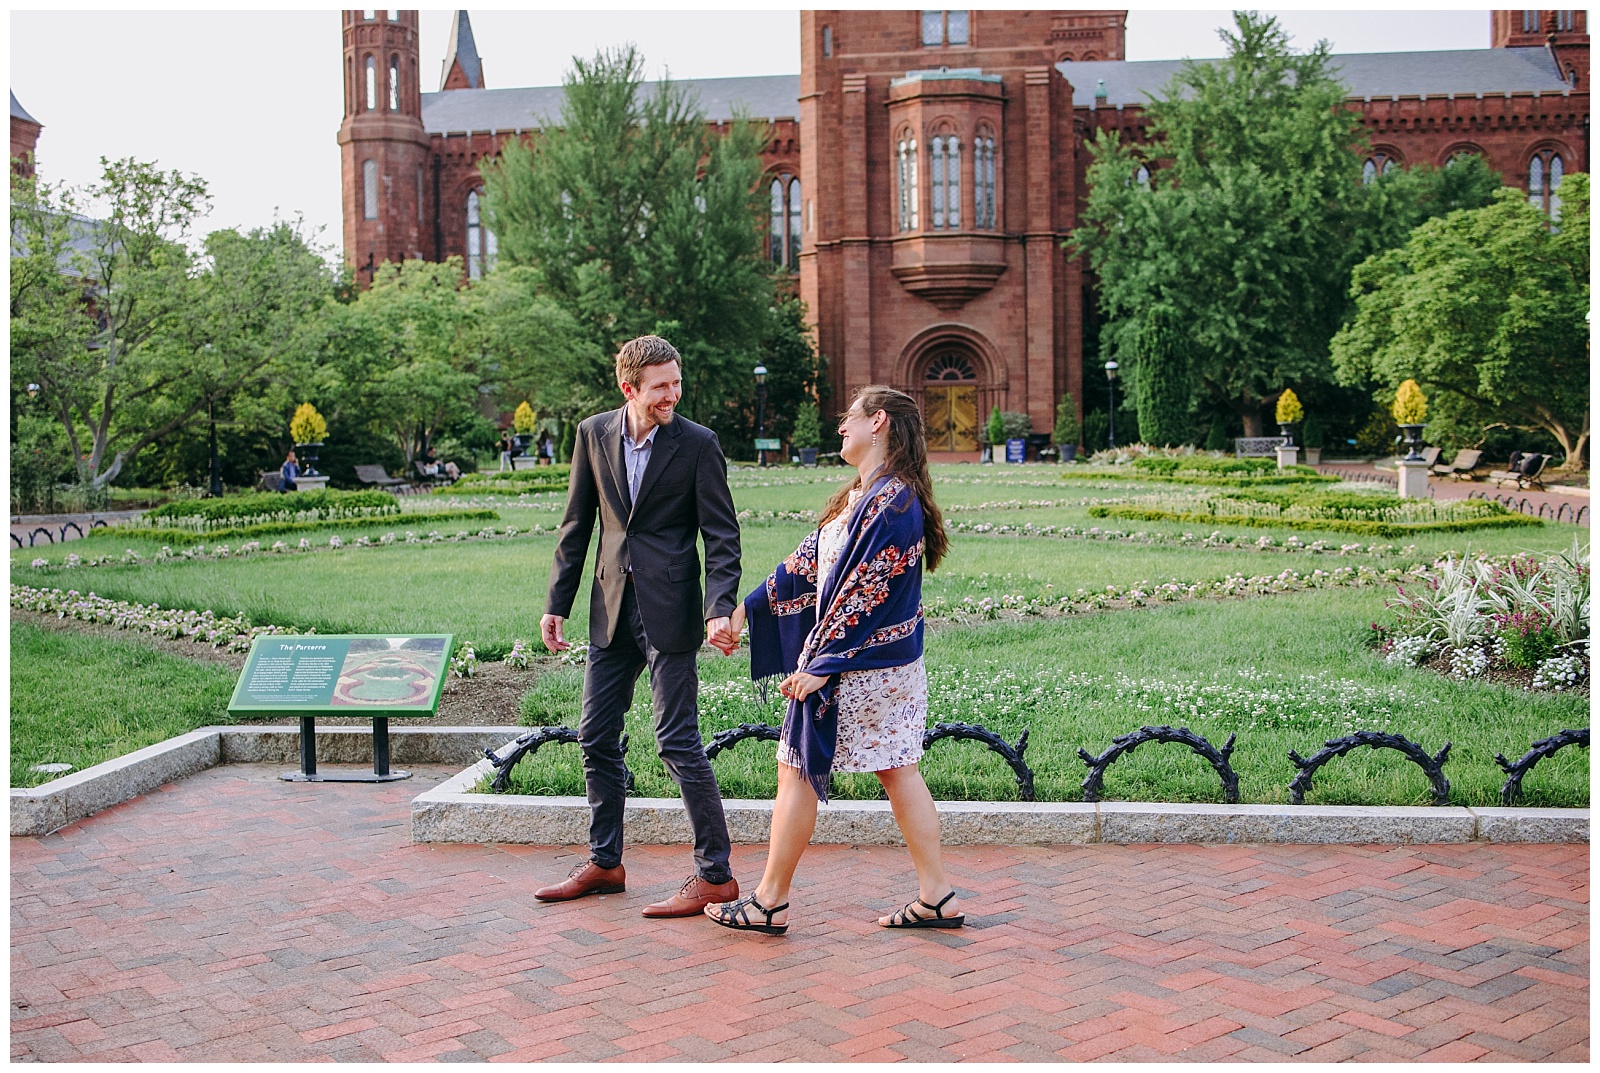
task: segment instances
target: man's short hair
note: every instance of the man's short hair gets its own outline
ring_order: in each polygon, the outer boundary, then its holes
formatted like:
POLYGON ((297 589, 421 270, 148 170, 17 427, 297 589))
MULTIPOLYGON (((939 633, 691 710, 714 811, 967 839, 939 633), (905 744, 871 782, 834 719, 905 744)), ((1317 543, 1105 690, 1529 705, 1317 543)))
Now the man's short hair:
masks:
POLYGON ((678 362, 681 370, 682 360, 678 351, 666 339, 653 335, 646 335, 631 340, 622 345, 616 356, 616 374, 619 381, 637 387, 645 367, 672 362, 678 362))

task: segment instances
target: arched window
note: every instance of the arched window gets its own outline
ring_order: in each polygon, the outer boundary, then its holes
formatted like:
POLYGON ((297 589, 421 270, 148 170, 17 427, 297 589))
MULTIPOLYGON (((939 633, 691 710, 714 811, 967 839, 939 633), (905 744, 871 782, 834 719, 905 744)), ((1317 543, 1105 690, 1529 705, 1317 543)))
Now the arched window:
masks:
POLYGON ((1151 178, 1151 174, 1147 165, 1141 163, 1134 176, 1134 182, 1144 188, 1149 189, 1151 178))
POLYGON ((995 177, 995 144, 992 136, 981 135, 974 141, 974 171, 975 187, 974 204, 975 226, 981 229, 996 229, 997 223, 995 177))
POLYGON ((944 229, 947 223, 946 206, 946 139, 941 136, 936 136, 930 141, 931 165, 931 224, 934 229, 944 229))
POLYGON ((784 251, 783 247, 786 224, 786 217, 784 201, 784 183, 782 177, 775 177, 770 184, 769 230, 769 259, 776 264, 784 264, 784 251))
POLYGON ((371 111, 376 110, 378 97, 377 88, 377 79, 375 57, 368 55, 365 61, 366 95, 366 110, 371 111))
POLYGON ((478 280, 487 272, 493 269, 497 254, 497 239, 493 232, 483 225, 480 212, 480 191, 474 190, 468 194, 466 207, 467 225, 467 263, 469 279, 478 280))
POLYGON ((919 229, 918 166, 918 148, 916 139, 903 133, 897 145, 896 165, 899 229, 903 232, 919 229))
POLYGON ((1558 11, 1558 29, 1561 31, 1572 31, 1575 27, 1575 12, 1571 10, 1558 11))
POLYGON ((364 202, 363 215, 364 219, 373 220, 378 219, 378 169, 375 161, 370 159, 363 162, 363 186, 364 202))
POLYGON ((801 184, 799 178, 791 178, 788 185, 788 216, 789 226, 786 264, 792 270, 797 271, 799 266, 798 260, 801 248, 801 184))
POLYGON ((1398 166, 1397 161, 1386 154, 1380 152, 1373 155, 1364 162, 1362 170, 1362 181, 1364 185, 1372 183, 1379 175, 1387 175, 1398 166))
POLYGON ((1529 33, 1537 32, 1538 28, 1538 12, 1534 10, 1522 10, 1522 32, 1529 33))
POLYGON ((416 169, 415 177, 416 181, 416 219, 420 224, 424 219, 424 174, 423 167, 419 164, 416 169))
POLYGON ((932 225, 934 229, 960 229, 960 141, 955 135, 933 137, 931 141, 931 203, 932 225))
POLYGON ((822 50, 824 58, 831 58, 833 54, 833 38, 831 26, 825 25, 822 29, 822 50))
POLYGON ((1559 220, 1561 201, 1559 191, 1564 173, 1564 160, 1559 152, 1552 150, 1541 150, 1532 156, 1529 162, 1528 201, 1544 212, 1553 220, 1559 220))
POLYGON ((346 57, 345 104, 347 113, 355 111, 355 86, 353 62, 352 58, 346 57))
POLYGON ((924 380, 931 382, 971 382, 977 380, 976 372, 967 357, 961 354, 947 351, 939 354, 928 365, 924 380))
POLYGON ((769 259, 775 264, 797 271, 801 242, 801 184, 797 178, 785 174, 774 177, 770 185, 769 232, 769 259))
POLYGON ((389 82, 388 86, 389 112, 400 112, 400 67, 398 55, 391 55, 389 67, 389 82))

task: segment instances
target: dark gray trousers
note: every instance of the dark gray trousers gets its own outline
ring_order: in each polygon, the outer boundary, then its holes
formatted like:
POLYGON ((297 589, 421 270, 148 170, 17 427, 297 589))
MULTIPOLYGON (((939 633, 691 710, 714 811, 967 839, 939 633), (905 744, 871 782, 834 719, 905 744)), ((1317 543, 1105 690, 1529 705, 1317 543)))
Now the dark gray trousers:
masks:
POLYGON ((701 742, 698 721, 696 652, 663 653, 650 646, 645 635, 632 583, 626 586, 620 623, 609 648, 591 647, 586 666, 584 695, 578 731, 584 764, 587 798, 591 811, 590 840, 592 862, 606 869, 621 864, 623 847, 624 767, 620 738, 639 674, 649 666, 658 754, 680 790, 694 836, 694 855, 698 874, 710 883, 723 883, 732 877, 729 866, 730 842, 719 787, 701 742))

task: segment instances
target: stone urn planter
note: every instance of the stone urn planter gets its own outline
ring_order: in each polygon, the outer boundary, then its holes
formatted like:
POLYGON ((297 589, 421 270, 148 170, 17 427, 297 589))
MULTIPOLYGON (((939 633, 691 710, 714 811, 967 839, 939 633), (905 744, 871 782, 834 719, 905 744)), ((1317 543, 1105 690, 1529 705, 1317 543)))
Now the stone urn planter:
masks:
POLYGON ((1305 455, 1305 464, 1312 466, 1320 465, 1320 456, 1322 448, 1305 447, 1304 449, 1305 455))
POLYGON ((313 477, 320 476, 314 467, 322 442, 294 444, 294 450, 297 458, 302 464, 302 477, 313 477))
POLYGON ((1404 437, 1404 441, 1408 449, 1405 459, 1409 461, 1421 461, 1422 431, 1426 425, 1418 423, 1419 424, 1400 424, 1399 427, 1404 437))
POLYGON ((799 447, 798 452, 801 465, 807 467, 814 467, 817 465, 818 447, 799 447))
POLYGON ((1075 442, 1071 444, 1058 444, 1059 458, 1060 462, 1074 462, 1078 446, 1075 442))

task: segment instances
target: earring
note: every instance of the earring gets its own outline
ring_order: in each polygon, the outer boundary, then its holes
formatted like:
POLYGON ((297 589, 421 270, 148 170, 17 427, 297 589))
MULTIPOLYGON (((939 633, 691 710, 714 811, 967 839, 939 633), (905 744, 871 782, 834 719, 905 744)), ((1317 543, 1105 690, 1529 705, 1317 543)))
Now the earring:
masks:
POLYGON ((877 438, 874 432, 871 437, 871 442, 872 446, 876 446, 877 442, 877 438))

